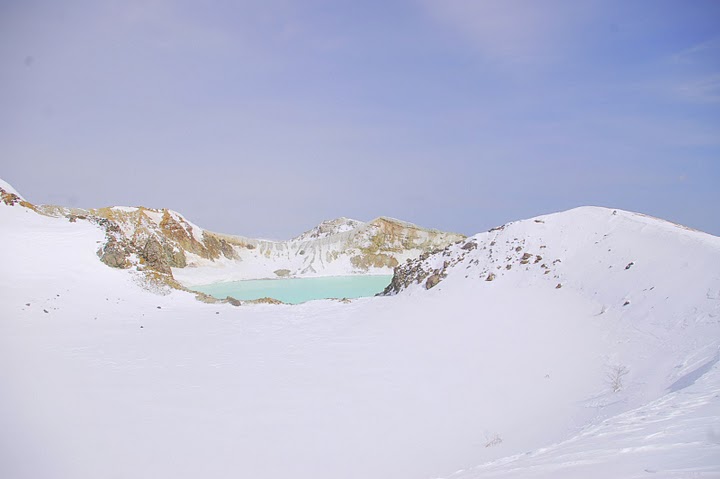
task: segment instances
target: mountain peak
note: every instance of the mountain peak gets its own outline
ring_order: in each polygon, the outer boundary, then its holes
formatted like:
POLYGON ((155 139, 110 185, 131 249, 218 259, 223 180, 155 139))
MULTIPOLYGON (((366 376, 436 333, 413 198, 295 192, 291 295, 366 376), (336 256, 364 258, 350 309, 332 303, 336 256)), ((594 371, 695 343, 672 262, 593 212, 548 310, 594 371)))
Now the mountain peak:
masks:
POLYGON ((20 201, 25 201, 25 198, 12 186, 8 183, 2 179, 0 177, 0 189, 4 190, 6 193, 14 195, 18 197, 20 201))
POLYGON ((333 235, 350 231, 366 224, 365 223, 357 220, 345 217, 338 217, 340 218, 322 221, 320 224, 296 237, 292 240, 304 240, 324 238, 333 235))

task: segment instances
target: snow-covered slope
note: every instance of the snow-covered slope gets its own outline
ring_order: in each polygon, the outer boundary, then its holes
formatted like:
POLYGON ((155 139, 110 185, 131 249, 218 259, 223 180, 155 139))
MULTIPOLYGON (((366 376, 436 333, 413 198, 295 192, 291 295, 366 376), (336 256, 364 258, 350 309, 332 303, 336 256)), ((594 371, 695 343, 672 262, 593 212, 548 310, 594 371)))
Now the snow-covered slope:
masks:
MULTIPOLYGON (((590 324, 601 325, 609 347, 603 357, 607 389, 585 400, 585 405, 600 412, 602 417, 633 409, 619 418, 593 427, 569 442, 557 445, 536 455, 543 466, 522 455, 459 477, 497 477, 557 477, 561 470, 576 467, 578 458, 585 458, 582 477, 607 477, 607 468, 592 475, 593 466, 611 460, 618 451, 632 452, 630 462, 665 450, 671 437, 680 441, 672 447, 676 453, 665 456, 664 464, 681 462, 720 465, 720 458, 717 454, 720 435, 720 410, 717 366, 720 343, 720 238, 640 214, 598 207, 585 207, 513 223, 471 237, 434 254, 426 254, 399 267, 386 293, 416 296, 431 288, 427 294, 443 295, 463 289, 474 295, 515 291, 516 301, 527 301, 529 291, 555 291, 558 302, 564 302, 566 293, 579 298, 593 311, 590 324), (674 423, 668 408, 688 407, 687 416, 674 423), (623 447, 607 446, 598 434, 625 441, 623 447), (700 442, 691 445, 684 442, 680 428, 700 442), (684 390, 702 377, 707 387, 684 390), (553 467, 558 454, 565 455, 562 466, 553 467), (593 449, 603 449, 596 457, 582 454, 593 449), (631 433, 639 429, 648 433, 643 439, 631 433), (646 414, 653 425, 644 422, 646 414)), ((619 469, 629 465, 619 461, 619 469)))
POLYGON ((393 268, 401 262, 444 247, 453 242, 464 239, 463 235, 422 228, 396 219, 381 217, 367 223, 345 218, 326 221, 290 241, 271 241, 214 233, 201 228, 173 210, 138 207, 114 207, 87 210, 50 205, 33 205, 23 200, 10 186, 3 182, 0 186, 0 193, 7 197, 6 205, 19 205, 44 215, 66 219, 72 222, 85 221, 95 223, 106 231, 106 241, 99 246, 98 257, 110 267, 149 269, 171 284, 177 279, 186 286, 243 279, 361 274, 392 274, 393 268))
POLYGON ((103 226, 87 221, 56 218, 0 203, 0 223, 0 477, 23 478, 166 477, 431 478, 717 477, 720 472, 720 239, 637 214, 598 208, 583 208, 518 222, 475 237, 397 269, 396 295, 341 302, 317 301, 295 306, 204 304, 180 290, 159 289, 156 295, 135 283, 146 279, 138 273, 107 267, 97 260, 95 248, 107 241, 103 226))

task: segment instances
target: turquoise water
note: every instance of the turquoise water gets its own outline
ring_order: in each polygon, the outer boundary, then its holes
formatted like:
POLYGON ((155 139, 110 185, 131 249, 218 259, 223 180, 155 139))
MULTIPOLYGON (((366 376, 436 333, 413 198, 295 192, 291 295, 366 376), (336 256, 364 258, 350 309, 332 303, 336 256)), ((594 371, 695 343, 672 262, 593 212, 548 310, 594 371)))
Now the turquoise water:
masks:
POLYGON ((355 298, 372 296, 382 291, 390 282, 393 276, 385 275, 356 275, 352 276, 339 276, 312 278, 275 279, 238 281, 219 283, 194 287, 193 289, 221 299, 230 296, 242 300, 249 300, 267 297, 274 298, 289 304, 297 304, 316 299, 339 298, 355 298))

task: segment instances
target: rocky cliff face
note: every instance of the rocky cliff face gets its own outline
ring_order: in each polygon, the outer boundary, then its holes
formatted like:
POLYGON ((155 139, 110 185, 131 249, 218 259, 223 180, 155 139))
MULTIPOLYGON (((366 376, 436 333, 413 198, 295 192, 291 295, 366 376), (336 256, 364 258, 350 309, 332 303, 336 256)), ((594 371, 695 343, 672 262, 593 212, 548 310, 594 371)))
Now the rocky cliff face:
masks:
POLYGON ((177 277, 185 284, 198 284, 222 280, 333 275, 360 273, 389 273, 400 263, 425 253, 443 248, 451 243, 464 239, 462 235, 421 228, 415 225, 390 218, 381 217, 367 223, 346 218, 327 221, 288 241, 271 241, 213 233, 196 226, 178 213, 171 210, 140 207, 114 207, 89 210, 48 205, 34 205, 26 201, 4 182, 0 188, 4 204, 29 208, 40 214, 66 219, 71 222, 90 221, 104 230, 106 240, 97 251, 99 259, 112 268, 134 268, 152 273, 173 283, 177 277))

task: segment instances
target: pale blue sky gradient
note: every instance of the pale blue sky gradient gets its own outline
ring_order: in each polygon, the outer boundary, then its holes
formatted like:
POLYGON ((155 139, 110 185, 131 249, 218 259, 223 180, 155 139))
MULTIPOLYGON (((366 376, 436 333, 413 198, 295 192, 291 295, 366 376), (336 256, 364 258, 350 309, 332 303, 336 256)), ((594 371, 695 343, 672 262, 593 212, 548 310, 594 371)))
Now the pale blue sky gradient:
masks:
POLYGON ((0 175, 33 202, 79 206, 136 205, 174 208, 202 227, 221 232, 280 238, 292 237, 322 220, 345 215, 366 221, 380 215, 394 216, 426 226, 472 234, 509 221, 584 205, 600 205, 644 212, 719 235, 720 227, 720 1, 485 1, 457 0, 337 1, 46 1, 0 2, 0 175))

